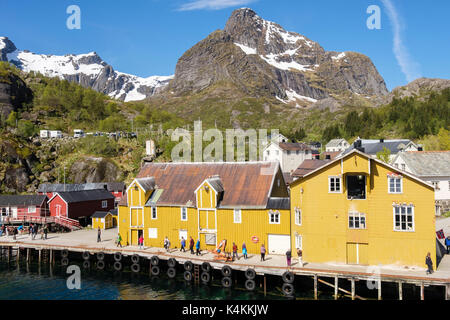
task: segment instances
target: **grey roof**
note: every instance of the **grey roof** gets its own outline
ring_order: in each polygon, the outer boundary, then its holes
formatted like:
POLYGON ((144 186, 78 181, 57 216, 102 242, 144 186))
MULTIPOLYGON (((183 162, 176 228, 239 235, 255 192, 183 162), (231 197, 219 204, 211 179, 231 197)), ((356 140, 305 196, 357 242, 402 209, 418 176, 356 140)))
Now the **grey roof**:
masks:
POLYGON ((90 217, 93 218, 103 218, 107 216, 110 212, 101 211, 97 211, 90 217))
MULTIPOLYGON (((383 143, 378 140, 361 140, 362 144, 361 148, 364 148, 364 153, 371 155, 376 155, 378 152, 383 151, 384 146, 391 151, 391 155, 394 155, 405 148, 411 141, 406 139, 402 140, 385 140, 383 143)), ((355 148, 353 143, 348 149, 343 152, 343 155, 347 154, 355 148)))
POLYGON ((110 213, 114 216, 118 216, 118 209, 116 208, 110 211, 110 213))
POLYGON ((58 192, 59 195, 68 203, 72 203, 88 201, 101 200, 115 199, 115 198, 109 191, 100 189, 95 190, 74 191, 70 192, 58 192))
POLYGON ((224 188, 221 180, 220 177, 216 176, 214 177, 208 178, 206 181, 219 193, 224 191, 224 188))
POLYGON ((155 181, 154 177, 148 177, 146 178, 139 178, 135 180, 142 186, 145 192, 156 189, 155 188, 155 181))
POLYGON ((5 206, 40 206, 47 199, 47 195, 4 195, 0 196, 0 206, 4 207, 5 206))
POLYGON ((404 152, 399 155, 405 162, 407 166, 414 175, 421 176, 450 176, 450 151, 434 151, 432 152, 404 152))
POLYGON ((329 141, 326 145, 326 147, 338 147, 340 143, 344 141, 346 142, 346 140, 344 139, 333 139, 329 141))
POLYGON ((290 208, 290 198, 282 198, 270 197, 268 201, 267 208, 268 209, 284 209, 289 210, 290 208))
POLYGON ((125 190, 125 184, 122 182, 105 182, 103 183, 96 183, 74 184, 43 184, 39 185, 38 192, 44 193, 51 192, 62 192, 81 191, 86 190, 105 189, 109 191, 121 191, 125 190))

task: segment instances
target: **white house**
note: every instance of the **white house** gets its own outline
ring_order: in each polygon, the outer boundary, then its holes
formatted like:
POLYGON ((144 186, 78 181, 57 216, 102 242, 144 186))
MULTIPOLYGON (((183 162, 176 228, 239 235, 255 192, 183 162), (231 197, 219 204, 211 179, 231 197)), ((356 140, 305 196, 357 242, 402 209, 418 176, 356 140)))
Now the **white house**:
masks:
POLYGON ((326 152, 340 152, 344 151, 350 147, 350 144, 344 139, 331 139, 326 146, 326 152))
POLYGON ((450 151, 431 151, 427 152, 401 152, 397 154, 393 161, 393 165, 399 169, 413 174, 425 181, 429 182, 434 185, 435 189, 436 211, 436 215, 440 215, 450 210, 450 151))
POLYGON ((311 147, 303 143, 293 143, 283 142, 279 143, 271 142, 264 150, 263 157, 264 161, 272 162, 277 161, 280 163, 281 169, 283 173, 290 173, 294 171, 304 160, 313 158, 311 147))

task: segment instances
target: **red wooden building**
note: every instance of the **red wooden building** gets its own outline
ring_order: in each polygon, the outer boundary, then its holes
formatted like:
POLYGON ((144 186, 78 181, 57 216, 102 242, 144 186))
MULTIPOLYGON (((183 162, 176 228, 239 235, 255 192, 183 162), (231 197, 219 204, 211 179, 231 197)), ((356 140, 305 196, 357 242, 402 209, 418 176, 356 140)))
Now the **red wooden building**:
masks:
POLYGON ((91 190, 67 192, 56 192, 52 198, 48 202, 51 216, 67 218, 77 220, 81 217, 89 217, 97 211, 108 211, 114 209, 115 205, 115 198, 109 191, 102 189, 95 190, 91 190))
POLYGON ((10 220, 22 220, 27 217, 44 217, 50 215, 47 201, 48 199, 46 195, 2 195, 0 198, 0 207, 1 221, 6 222, 10 220))

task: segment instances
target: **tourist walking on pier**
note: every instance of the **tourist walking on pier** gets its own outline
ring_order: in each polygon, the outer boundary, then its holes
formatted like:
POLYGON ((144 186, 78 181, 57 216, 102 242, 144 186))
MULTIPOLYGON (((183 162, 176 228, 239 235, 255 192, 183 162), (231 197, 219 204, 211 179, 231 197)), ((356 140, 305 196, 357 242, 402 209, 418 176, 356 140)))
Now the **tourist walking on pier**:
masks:
POLYGON ((99 226, 98 231, 97 236, 98 234, 97 238, 97 242, 101 242, 101 230, 99 226))
POLYGON ((32 223, 29 227, 28 231, 30 238, 32 236, 33 230, 33 225, 32 223))
POLYGON ((302 250, 298 248, 297 247, 298 263, 300 267, 303 267, 302 254, 302 250))
POLYGON ((263 243, 261 246, 260 252, 261 254, 261 261, 265 261, 266 248, 265 247, 263 243))
POLYGON ((187 251, 185 250, 186 240, 185 241, 184 237, 182 237, 181 242, 181 246, 180 253, 181 251, 183 252, 187 251))
POLYGON ((191 254, 194 254, 194 248, 193 250, 194 246, 194 241, 192 237, 190 237, 190 250, 191 254))
POLYGON ((44 227, 44 236, 45 240, 47 240, 48 232, 48 227, 46 224, 44 227))
POLYGON ((287 266, 290 267, 291 267, 291 261, 292 255, 291 250, 289 250, 286 252, 287 266))
POLYGON ((447 251, 447 254, 450 254, 450 236, 446 236, 448 237, 445 239, 445 243, 447 251))
POLYGON ((34 241, 36 237, 38 232, 38 225, 34 225, 33 230, 33 239, 34 241))
POLYGON ((431 253, 430 255, 429 251, 426 257, 426 264, 428 267, 428 271, 427 269, 426 274, 432 274, 433 272, 433 265, 431 257, 431 253))
POLYGON ((196 253, 197 257, 199 255, 201 255, 200 246, 200 239, 198 239, 196 245, 196 253))
POLYGON ((232 246, 233 251, 233 255, 232 258, 234 262, 235 258, 235 256, 238 261, 239 259, 238 254, 237 252, 238 248, 236 244, 233 241, 233 248, 232 246))
POLYGON ((138 241, 139 243, 139 249, 143 249, 144 247, 144 238, 142 234, 141 235, 138 241))
POLYGON ((164 248, 165 248, 167 252, 170 252, 170 242, 167 236, 166 236, 164 240, 164 248))
POLYGON ((18 232, 17 228, 14 228, 13 231, 13 240, 16 240, 16 235, 17 237, 18 232))
POLYGON ((122 244, 121 243, 122 239, 120 234, 119 232, 117 239, 117 247, 121 246, 120 247, 122 248, 122 244))
POLYGON ((244 259, 247 259, 247 250, 245 242, 244 242, 242 246, 242 251, 244 259))

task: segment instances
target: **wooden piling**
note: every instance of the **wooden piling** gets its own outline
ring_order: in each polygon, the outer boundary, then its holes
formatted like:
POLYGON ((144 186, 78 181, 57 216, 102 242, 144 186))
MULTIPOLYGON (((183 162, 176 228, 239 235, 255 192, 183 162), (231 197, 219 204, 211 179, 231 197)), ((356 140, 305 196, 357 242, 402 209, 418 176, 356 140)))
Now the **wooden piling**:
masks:
POLYGON ((27 248, 27 255, 26 260, 28 264, 30 261, 30 248, 27 248))
POLYGON ((316 273, 314 276, 314 299, 317 300, 318 298, 318 278, 316 273))
POLYGON ((18 247, 17 249, 17 253, 16 258, 17 262, 19 262, 20 256, 20 249, 22 248, 18 247))
POLYGON ((264 275, 264 281, 263 279, 264 285, 264 295, 265 297, 267 293, 266 288, 266 275, 264 275))
POLYGON ((351 299, 354 300, 355 300, 355 279, 353 278, 351 278, 351 299))
POLYGON ((51 265, 53 261, 53 251, 54 250, 50 249, 49 254, 49 264, 51 265))
POLYGON ((382 300, 382 284, 381 279, 378 279, 378 287, 377 285, 378 289, 377 287, 378 291, 378 300, 382 300))
POLYGON ((39 256, 38 261, 40 265, 41 263, 41 251, 43 251, 39 249, 38 252, 39 252, 38 255, 39 256))
POLYGON ((334 299, 337 300, 338 298, 338 278, 336 275, 335 280, 334 295, 334 299))
POLYGON ((402 283, 401 281, 398 281, 399 298, 399 300, 403 300, 403 296, 402 283))
POLYGON ((421 282, 420 287, 420 299, 423 300, 424 300, 424 284, 425 283, 421 282))
POLYGON ((445 294, 445 298, 446 300, 450 300, 450 284, 447 284, 445 290, 446 288, 445 292, 446 290, 445 294))

